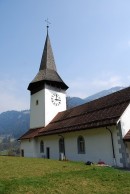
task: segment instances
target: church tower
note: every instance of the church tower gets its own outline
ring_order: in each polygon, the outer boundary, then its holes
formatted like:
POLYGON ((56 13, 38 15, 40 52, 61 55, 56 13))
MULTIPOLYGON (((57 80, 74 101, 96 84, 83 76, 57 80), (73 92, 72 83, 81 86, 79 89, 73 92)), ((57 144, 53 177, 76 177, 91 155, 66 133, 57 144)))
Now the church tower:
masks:
POLYGON ((63 81, 59 75, 57 71, 53 54, 52 50, 49 36, 48 31, 48 25, 47 27, 47 34, 43 52, 40 66, 39 71, 28 87, 28 90, 30 90, 31 97, 30 102, 30 129, 34 128, 45 127, 55 116, 58 112, 66 110, 66 91, 68 87, 63 81))

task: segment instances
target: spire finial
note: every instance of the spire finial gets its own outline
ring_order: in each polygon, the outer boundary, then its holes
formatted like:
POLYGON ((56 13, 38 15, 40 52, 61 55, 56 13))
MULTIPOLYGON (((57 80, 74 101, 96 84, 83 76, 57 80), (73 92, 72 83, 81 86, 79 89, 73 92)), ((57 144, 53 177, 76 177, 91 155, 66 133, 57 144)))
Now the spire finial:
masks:
POLYGON ((46 28, 47 26, 47 35, 48 33, 49 24, 51 24, 48 19, 48 17, 45 21, 47 25, 46 28))

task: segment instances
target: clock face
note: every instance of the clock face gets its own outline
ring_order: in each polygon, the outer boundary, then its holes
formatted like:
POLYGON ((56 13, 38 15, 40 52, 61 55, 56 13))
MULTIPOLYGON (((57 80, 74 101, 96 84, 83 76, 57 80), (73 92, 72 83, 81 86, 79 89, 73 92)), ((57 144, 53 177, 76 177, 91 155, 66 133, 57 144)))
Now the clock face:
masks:
POLYGON ((56 106, 60 105, 61 104, 61 100, 60 96, 56 93, 54 93, 53 95, 52 93, 51 99, 52 103, 56 106))

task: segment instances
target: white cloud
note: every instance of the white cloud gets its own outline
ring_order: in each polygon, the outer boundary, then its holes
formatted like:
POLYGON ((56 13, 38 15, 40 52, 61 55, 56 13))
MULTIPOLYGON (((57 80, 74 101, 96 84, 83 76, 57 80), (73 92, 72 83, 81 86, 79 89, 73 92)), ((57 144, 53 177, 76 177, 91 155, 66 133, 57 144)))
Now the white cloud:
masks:
POLYGON ((87 77, 85 78, 76 78, 75 80, 71 81, 70 82, 70 87, 68 93, 69 96, 74 96, 84 98, 90 95, 94 94, 103 90, 109 89, 116 86, 122 86, 126 85, 122 77, 116 75, 114 76, 108 73, 104 75, 100 75, 100 76, 101 77, 93 78, 90 80, 89 81, 87 77))
POLYGON ((92 82, 92 85, 97 88, 99 87, 100 88, 104 88, 105 90, 105 88, 118 86, 122 84, 121 81, 121 77, 117 76, 113 76, 109 78, 106 77, 106 79, 99 79, 101 80, 97 79, 92 82))

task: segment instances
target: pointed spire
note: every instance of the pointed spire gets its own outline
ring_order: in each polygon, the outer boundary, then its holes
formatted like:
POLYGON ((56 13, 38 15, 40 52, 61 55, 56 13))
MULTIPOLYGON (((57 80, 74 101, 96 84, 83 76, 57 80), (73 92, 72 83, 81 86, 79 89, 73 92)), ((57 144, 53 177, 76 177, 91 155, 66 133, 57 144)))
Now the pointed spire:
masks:
POLYGON ((31 93, 34 93, 42 89, 44 85, 44 83, 50 84, 55 86, 56 87, 61 88, 65 90, 69 88, 68 87, 63 81, 59 75, 57 71, 54 58, 50 41, 48 30, 49 26, 47 24, 47 34, 44 47, 42 56, 40 66, 39 71, 35 77, 29 85, 27 89, 31 91, 31 93))
POLYGON ((40 66, 39 70, 50 69, 56 71, 57 71, 56 68, 55 62, 52 50, 49 36, 48 31, 49 26, 47 26, 47 34, 44 48, 43 52, 40 66))

